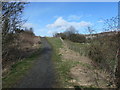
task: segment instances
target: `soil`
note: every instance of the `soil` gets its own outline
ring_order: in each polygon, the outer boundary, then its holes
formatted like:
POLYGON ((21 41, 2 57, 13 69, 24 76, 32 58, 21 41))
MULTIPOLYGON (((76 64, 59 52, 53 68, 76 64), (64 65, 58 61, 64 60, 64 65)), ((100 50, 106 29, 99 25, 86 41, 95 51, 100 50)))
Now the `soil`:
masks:
POLYGON ((76 86, 80 86, 78 87, 84 86, 82 87, 86 87, 90 88, 88 87, 103 88, 113 88, 115 87, 113 83, 112 81, 111 83, 110 76, 107 72, 103 72, 105 71, 100 69, 99 68, 96 64, 92 63, 92 60, 87 57, 83 56, 82 56, 78 53, 74 51, 69 49, 65 43, 64 44, 63 48, 60 49, 60 53, 62 56, 62 60, 70 60, 79 62, 81 63, 77 65, 70 69, 70 73, 69 74, 72 79, 68 82, 70 83, 74 86, 70 86, 70 88, 76 86))

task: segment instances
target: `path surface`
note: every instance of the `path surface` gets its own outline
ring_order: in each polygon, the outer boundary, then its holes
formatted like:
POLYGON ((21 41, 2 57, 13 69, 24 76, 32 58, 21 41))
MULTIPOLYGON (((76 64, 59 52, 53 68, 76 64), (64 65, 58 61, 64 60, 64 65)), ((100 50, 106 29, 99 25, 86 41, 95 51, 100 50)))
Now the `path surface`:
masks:
POLYGON ((55 71, 51 60, 52 50, 50 45, 45 38, 41 38, 42 44, 43 44, 43 48, 40 55, 40 59, 39 57, 37 61, 36 61, 34 66, 33 67, 21 81, 16 85, 15 84, 15 88, 50 88, 54 87, 55 83, 56 83, 55 80, 55 74, 54 70, 55 71))

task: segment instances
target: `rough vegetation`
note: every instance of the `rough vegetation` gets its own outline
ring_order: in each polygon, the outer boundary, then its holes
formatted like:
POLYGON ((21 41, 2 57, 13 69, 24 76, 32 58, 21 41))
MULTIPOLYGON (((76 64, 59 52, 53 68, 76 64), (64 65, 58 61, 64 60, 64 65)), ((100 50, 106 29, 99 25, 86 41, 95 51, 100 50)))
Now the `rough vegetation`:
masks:
MULTIPOLYGON (((61 37, 67 44, 67 46, 68 48, 77 52, 81 55, 83 55, 88 57, 93 60, 91 61, 104 71, 110 74, 110 77, 113 83, 115 84, 115 82, 120 82, 118 81, 119 73, 119 60, 118 56, 119 49, 120 32, 118 30, 110 31, 110 30, 106 32, 99 33, 93 34, 94 30, 91 29, 91 27, 88 27, 88 31, 91 33, 87 35, 82 35, 75 32, 74 28, 70 27, 70 28, 65 31, 66 32, 56 34, 53 36, 57 37, 61 37), (116 73, 117 71, 117 75, 116 73)), ((116 27, 111 25, 112 29, 113 28, 116 27)), ((118 83, 117 86, 119 86, 118 83)), ((111 20, 113 20, 112 18, 111 20)))
POLYGON ((31 56, 24 59, 19 60, 19 61, 12 65, 11 64, 10 70, 6 73, 8 74, 3 75, 2 80, 2 88, 13 88, 15 84, 16 85, 21 79, 22 78, 26 75, 27 72, 28 74, 29 69, 31 69, 34 65, 35 61, 38 59, 40 52, 40 48, 38 51, 34 52, 31 56))
POLYGON ((24 22, 25 21, 21 19, 21 16, 24 9, 25 4, 27 4, 28 3, 20 2, 3 2, 2 5, 2 60, 3 76, 11 67, 11 65, 19 61, 24 58, 28 57, 34 53, 38 48, 39 50, 40 44, 39 46, 40 42, 40 37, 34 35, 33 30, 32 28, 28 29, 27 28, 23 28, 21 27, 24 22))
MULTIPOLYGON (((54 50, 53 56, 52 60, 53 59, 56 69, 56 70, 58 73, 58 81, 59 81, 61 85, 60 87, 73 88, 111 88, 115 87, 114 81, 111 78, 110 74, 108 72, 104 72, 104 70, 99 68, 97 64, 91 59, 87 57, 83 56, 77 51, 73 48, 70 48, 68 45, 67 41, 63 40, 63 42, 59 40, 61 39, 59 38, 48 38, 48 40, 51 44, 52 45, 54 50)), ((79 44, 80 47, 84 47, 81 43, 81 45, 79 44)), ((71 42, 69 41, 69 46, 71 42)), ((72 45, 75 44, 74 42, 72 45)))
POLYGON ((86 40, 89 42, 83 43, 76 43, 66 40, 65 39, 65 43, 66 43, 68 48, 77 52, 81 55, 89 57, 89 58, 93 60, 91 61, 104 71, 110 74, 111 75, 111 79, 113 83, 114 82, 115 68, 116 62, 117 64, 116 58, 117 50, 119 46, 117 41, 118 37, 118 34, 114 34, 111 36, 109 36, 105 35, 107 36, 96 38, 90 39, 88 39, 92 41, 90 41, 86 40))

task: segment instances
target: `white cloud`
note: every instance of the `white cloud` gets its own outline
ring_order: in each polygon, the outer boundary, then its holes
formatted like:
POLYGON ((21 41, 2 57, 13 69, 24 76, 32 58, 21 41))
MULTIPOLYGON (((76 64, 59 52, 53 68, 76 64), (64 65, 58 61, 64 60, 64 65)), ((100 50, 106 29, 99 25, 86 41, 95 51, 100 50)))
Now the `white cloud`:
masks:
POLYGON ((59 32, 65 31, 68 27, 72 26, 76 28, 78 30, 81 28, 88 27, 86 26, 91 26, 92 24, 93 23, 84 21, 76 22, 69 22, 65 20, 61 17, 60 17, 58 18, 57 18, 55 22, 53 24, 49 24, 45 26, 48 28, 48 31, 49 29, 48 33, 59 32))
POLYGON ((100 23, 105 22, 102 20, 98 20, 100 21, 96 21, 100 23))
POLYGON ((72 15, 68 16, 68 19, 69 21, 74 20, 79 20, 83 17, 81 15, 79 16, 75 15, 72 15))
POLYGON ((51 34, 53 33, 52 30, 50 30, 46 33, 51 34))
POLYGON ((48 24, 47 27, 50 28, 57 28, 65 26, 69 23, 63 19, 64 18, 60 17, 52 24, 48 24))

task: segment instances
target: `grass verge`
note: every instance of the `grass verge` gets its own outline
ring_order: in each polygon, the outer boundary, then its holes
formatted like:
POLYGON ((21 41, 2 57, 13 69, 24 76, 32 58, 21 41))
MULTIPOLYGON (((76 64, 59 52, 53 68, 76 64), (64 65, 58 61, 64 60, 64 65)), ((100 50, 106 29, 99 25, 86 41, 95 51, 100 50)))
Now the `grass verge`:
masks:
POLYGON ((27 72, 34 64, 33 64, 38 57, 39 57, 40 51, 42 47, 42 45, 37 51, 33 53, 30 57, 23 59, 15 64, 11 66, 13 68, 8 72, 10 73, 6 76, 2 78, 2 88, 13 88, 14 85, 23 77, 24 77, 24 76, 27 72))
POLYGON ((70 69, 76 65, 77 64, 79 63, 77 62, 66 60, 61 60, 61 54, 59 54, 59 49, 64 47, 62 47, 63 45, 63 44, 59 38, 50 37, 52 38, 48 37, 47 39, 51 45, 53 49, 52 59, 55 65, 56 70, 58 74, 58 78, 60 85, 60 87, 64 87, 63 88, 71 86, 71 84, 67 81, 71 80, 71 78, 69 74, 70 69))

